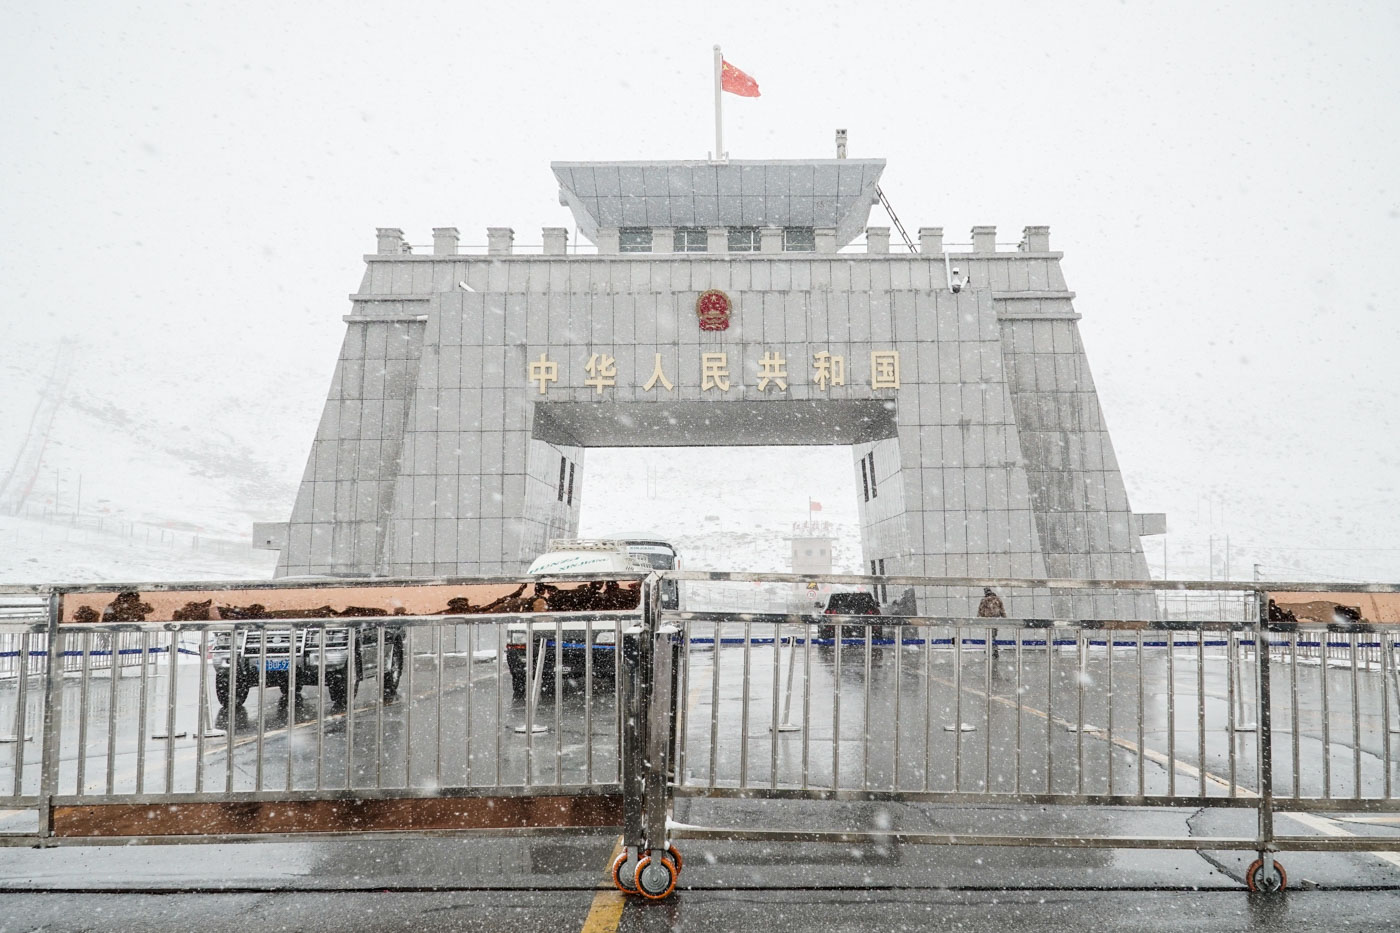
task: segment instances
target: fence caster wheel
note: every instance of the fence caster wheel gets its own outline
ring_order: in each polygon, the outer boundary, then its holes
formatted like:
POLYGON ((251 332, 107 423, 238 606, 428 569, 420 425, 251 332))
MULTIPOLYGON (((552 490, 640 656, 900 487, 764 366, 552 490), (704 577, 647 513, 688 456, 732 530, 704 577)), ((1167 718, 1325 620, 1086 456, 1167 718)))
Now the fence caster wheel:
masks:
POLYGON ((1256 859, 1247 869, 1245 879, 1249 891, 1263 893, 1276 893, 1284 891, 1287 885, 1287 877, 1286 872, 1280 862, 1274 859, 1273 864, 1275 875, 1266 881, 1257 877, 1264 864, 1262 859, 1256 859))
POLYGON ((669 857, 663 856, 658 863, 649 855, 645 855, 638 861, 635 874, 636 892, 651 900, 661 900, 667 897, 673 892, 676 885, 678 872, 675 864, 669 857))
POLYGON ((614 883, 618 890, 625 894, 633 895, 638 893, 637 889, 631 885, 636 872, 626 872, 622 871, 629 861, 629 854, 625 849, 613 862, 611 873, 614 883))

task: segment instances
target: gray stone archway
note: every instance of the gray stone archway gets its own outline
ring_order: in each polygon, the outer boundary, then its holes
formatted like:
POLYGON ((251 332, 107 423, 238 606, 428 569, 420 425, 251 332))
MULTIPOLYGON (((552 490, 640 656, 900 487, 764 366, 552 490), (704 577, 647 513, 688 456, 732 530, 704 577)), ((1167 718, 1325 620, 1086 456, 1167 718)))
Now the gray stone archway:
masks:
MULTIPOLYGON (((486 255, 463 255, 454 229, 438 229, 432 254, 407 251, 398 230, 384 230, 352 306, 341 356, 290 523, 259 529, 264 540, 282 550, 278 574, 345 573, 428 575, 519 572, 551 537, 576 532, 587 447, 838 443, 852 447, 865 562, 880 561, 888 575, 1147 578, 1146 565, 1067 289, 1045 228, 1029 227, 1015 251, 997 249, 991 228, 975 228, 973 250, 948 257, 937 228, 923 228, 919 253, 889 253, 887 230, 869 228, 864 252, 839 252, 865 222, 882 161, 819 160, 755 163, 568 163, 554 166, 564 196, 598 251, 566 253, 562 229, 545 230, 545 253, 516 252, 509 230, 493 230, 486 255), (722 291, 731 308, 725 330, 702 329, 696 301, 709 290, 722 291), (641 212, 627 190, 639 184, 641 212), (798 222, 813 235, 788 236, 798 222)), ((1037 593, 1012 614, 1152 617, 1151 596, 1101 597, 1097 604, 1037 593)), ((921 595, 925 613, 962 612, 968 593, 921 595)))

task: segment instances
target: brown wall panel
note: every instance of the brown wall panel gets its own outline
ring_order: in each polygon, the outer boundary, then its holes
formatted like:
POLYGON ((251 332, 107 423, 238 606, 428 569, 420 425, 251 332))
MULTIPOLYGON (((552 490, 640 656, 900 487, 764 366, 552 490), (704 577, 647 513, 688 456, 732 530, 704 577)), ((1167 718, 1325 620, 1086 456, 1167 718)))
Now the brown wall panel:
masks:
POLYGON ((502 829, 533 827, 613 827, 622 823, 622 799, 620 795, 589 795, 581 796, 436 798, 405 799, 214 802, 170 804, 115 804, 60 806, 54 808, 54 835, 64 838, 90 837, 412 831, 502 829))

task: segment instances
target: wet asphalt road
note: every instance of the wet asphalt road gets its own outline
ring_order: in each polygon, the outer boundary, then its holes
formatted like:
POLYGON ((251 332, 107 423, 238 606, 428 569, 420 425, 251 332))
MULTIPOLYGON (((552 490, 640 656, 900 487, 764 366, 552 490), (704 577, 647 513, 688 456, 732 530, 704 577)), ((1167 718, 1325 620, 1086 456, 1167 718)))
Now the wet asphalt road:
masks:
MULTIPOLYGON (((703 894, 684 892, 665 905, 628 905, 615 928, 623 933, 672 930, 706 933, 740 930, 907 931, 948 930, 971 933, 1031 930, 1052 933, 1271 931, 1378 931, 1400 929, 1395 895, 1315 892, 1273 899, 1234 893, 1127 892, 1120 895, 1066 891, 1020 892, 862 891, 850 892, 718 892, 703 894)), ((193 928, 206 931, 293 930, 320 933, 456 931, 503 931, 525 933, 580 929, 586 921, 587 897, 542 891, 512 892, 455 891, 418 894, 366 894, 268 893, 253 895, 146 895, 0 894, 0 931, 140 930, 185 933, 193 928)))

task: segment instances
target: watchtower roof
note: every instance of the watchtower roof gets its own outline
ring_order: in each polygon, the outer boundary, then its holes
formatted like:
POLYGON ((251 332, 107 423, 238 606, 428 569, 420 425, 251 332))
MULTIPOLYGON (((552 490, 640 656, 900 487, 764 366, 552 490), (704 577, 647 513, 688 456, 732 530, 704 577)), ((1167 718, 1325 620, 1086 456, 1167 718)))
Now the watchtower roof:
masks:
POLYGON ((550 165, 561 186, 561 203, 571 209, 581 234, 594 241, 600 228, 643 227, 663 228, 756 227, 794 227, 835 228, 839 246, 851 242, 865 227, 885 161, 881 159, 831 159, 823 160, 759 160, 718 163, 703 161, 555 162, 550 165))

